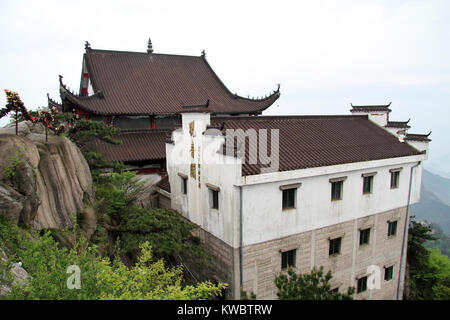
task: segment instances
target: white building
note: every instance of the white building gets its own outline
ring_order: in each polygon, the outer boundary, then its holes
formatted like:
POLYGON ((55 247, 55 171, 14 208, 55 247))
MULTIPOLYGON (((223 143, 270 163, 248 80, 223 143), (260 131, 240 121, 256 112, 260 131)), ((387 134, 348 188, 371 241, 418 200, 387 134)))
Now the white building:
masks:
POLYGON ((356 299, 401 299, 405 270, 408 206, 419 201, 423 160, 427 158, 429 136, 423 136, 418 149, 412 147, 407 140, 392 133, 388 127, 388 106, 353 107, 351 116, 273 116, 212 118, 205 109, 182 114, 182 127, 172 133, 172 142, 166 144, 167 169, 169 178, 171 207, 199 226, 199 235, 213 257, 212 265, 204 273, 230 285, 227 296, 239 299, 241 290, 254 292, 259 299, 276 299, 275 275, 290 266, 303 273, 320 266, 333 272, 333 288, 344 291, 350 286, 357 288, 356 299), (370 275, 370 267, 380 271, 375 277, 370 275), (370 290, 373 279, 376 288, 370 290))

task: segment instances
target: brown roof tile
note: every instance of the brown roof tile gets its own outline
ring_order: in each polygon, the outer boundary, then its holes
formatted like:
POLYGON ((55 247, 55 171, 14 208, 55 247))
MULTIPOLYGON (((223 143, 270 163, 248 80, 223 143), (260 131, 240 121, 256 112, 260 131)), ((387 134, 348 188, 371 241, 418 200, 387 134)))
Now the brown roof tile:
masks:
POLYGON ((157 186, 162 189, 170 193, 171 191, 169 180, 167 175, 157 183, 157 186))
POLYGON ((407 121, 388 121, 387 125, 384 127, 391 128, 399 128, 406 129, 411 127, 408 124, 410 120, 410 119, 407 121))
POLYGON ((380 112, 384 111, 391 112, 390 108, 388 107, 392 104, 390 103, 386 105, 358 105, 358 106, 351 104, 352 108, 350 111, 353 112, 380 112))
POLYGON ((165 159, 165 144, 166 136, 171 132, 166 130, 141 130, 137 131, 124 131, 114 136, 114 138, 122 141, 122 145, 114 145, 96 139, 92 144, 92 146, 96 151, 105 155, 106 160, 111 161, 133 162, 160 159, 165 159))
MULTIPOLYGON (((226 134, 226 129, 241 129, 246 130, 252 128, 256 130, 261 129, 268 129, 268 140, 270 143, 270 129, 279 129, 279 171, 284 171, 366 161, 422 154, 406 143, 401 143, 396 137, 372 122, 365 116, 259 116, 259 117, 217 118, 212 119, 212 126, 223 126, 223 134, 226 134)), ((259 174, 263 164, 248 164, 248 141, 246 148, 246 160, 242 170, 242 175, 250 175, 259 174)))
POLYGON ((427 134, 406 134, 405 140, 420 141, 428 142, 432 140, 428 138, 431 133, 431 131, 427 134))
POLYGON ((108 115, 137 115, 170 114, 183 112, 194 106, 202 108, 212 113, 259 113, 273 104, 278 98, 280 94, 278 89, 264 99, 247 99, 231 93, 218 77, 203 56, 187 56, 163 54, 96 50, 88 48, 84 56, 90 80, 95 94, 89 97, 76 95, 70 92, 61 81, 60 89, 62 99, 66 99, 84 109, 97 114, 108 115))

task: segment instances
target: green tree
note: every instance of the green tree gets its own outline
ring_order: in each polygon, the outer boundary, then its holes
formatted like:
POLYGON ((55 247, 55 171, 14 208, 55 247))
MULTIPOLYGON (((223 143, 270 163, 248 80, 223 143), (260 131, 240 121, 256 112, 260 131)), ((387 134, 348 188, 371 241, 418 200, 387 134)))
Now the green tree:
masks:
POLYGON ((412 216, 409 226, 407 260, 409 272, 410 288, 406 298, 415 300, 430 299, 434 299, 433 287, 437 284, 438 280, 435 268, 429 263, 430 252, 424 245, 426 241, 434 240, 434 238, 431 234, 431 230, 430 226, 415 221, 412 216))
POLYGON ((282 300, 352 300, 355 290, 353 287, 349 287, 346 293, 342 293, 337 291, 332 291, 329 283, 332 278, 332 272, 328 271, 326 275, 324 273, 322 265, 318 271, 315 267, 309 274, 298 274, 291 268, 277 276, 275 279, 275 284, 278 289, 277 296, 282 300))
POLYGON ((98 274, 98 282, 103 284, 103 290, 99 298, 109 300, 174 300, 201 300, 213 298, 214 296, 219 295, 226 285, 222 284, 215 285, 210 282, 197 283, 196 285, 192 285, 182 286, 183 281, 182 270, 181 266, 166 268, 162 259, 154 261, 150 244, 145 241, 140 247, 142 253, 139 257, 137 262, 133 267, 127 268, 121 261, 113 266, 106 260, 103 261, 104 267, 101 273, 98 274))
MULTIPOLYGON (((60 248, 48 231, 41 235, 33 231, 24 231, 10 221, 2 218, 0 222, 0 246, 7 249, 10 260, 21 261, 29 275, 28 282, 25 286, 15 285, 6 299, 37 299, 56 300, 67 299, 71 300, 128 299, 209 299, 220 293, 225 286, 224 284, 215 285, 209 282, 203 282, 192 285, 185 285, 181 266, 167 268, 163 259, 154 260, 149 242, 143 243, 140 247, 138 262, 129 269, 118 259, 111 263, 109 259, 99 257, 95 246, 89 246, 86 240, 82 237, 78 238, 77 245, 72 249, 60 248), (68 275, 67 268, 72 265, 77 265, 81 271, 81 289, 68 289, 67 284, 68 275)), ((0 270, 0 283, 11 283, 11 277, 5 270, 6 264, 2 264, 0 270)))

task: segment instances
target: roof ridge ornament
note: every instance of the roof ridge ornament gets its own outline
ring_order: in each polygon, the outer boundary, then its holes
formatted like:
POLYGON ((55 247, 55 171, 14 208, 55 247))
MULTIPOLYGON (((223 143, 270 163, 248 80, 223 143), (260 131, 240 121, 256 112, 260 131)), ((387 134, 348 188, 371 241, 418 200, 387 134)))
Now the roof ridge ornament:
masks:
POLYGON ((91 49, 90 43, 87 41, 85 41, 85 50, 88 51, 86 50, 91 49))
POLYGON ((204 49, 201 53, 201 57, 204 58, 206 58, 206 53, 204 49))
POLYGON ((153 53, 153 47, 150 37, 148 40, 147 51, 148 55, 149 54, 153 53))

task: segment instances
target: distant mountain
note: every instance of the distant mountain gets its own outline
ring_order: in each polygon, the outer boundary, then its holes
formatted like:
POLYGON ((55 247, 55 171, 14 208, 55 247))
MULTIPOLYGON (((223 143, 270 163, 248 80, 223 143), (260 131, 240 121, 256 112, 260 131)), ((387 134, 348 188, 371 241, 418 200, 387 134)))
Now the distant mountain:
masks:
POLYGON ((418 203, 411 206, 410 213, 416 216, 416 220, 420 221, 424 220, 438 225, 445 234, 450 235, 450 180, 431 173, 424 169, 422 179, 422 184, 421 201, 418 203))
POLYGON ((439 200, 445 204, 450 206, 450 179, 441 176, 436 174, 434 174, 424 168, 422 178, 422 186, 426 188, 430 192, 436 196, 439 200))

